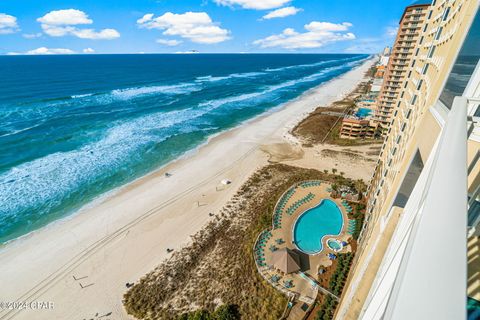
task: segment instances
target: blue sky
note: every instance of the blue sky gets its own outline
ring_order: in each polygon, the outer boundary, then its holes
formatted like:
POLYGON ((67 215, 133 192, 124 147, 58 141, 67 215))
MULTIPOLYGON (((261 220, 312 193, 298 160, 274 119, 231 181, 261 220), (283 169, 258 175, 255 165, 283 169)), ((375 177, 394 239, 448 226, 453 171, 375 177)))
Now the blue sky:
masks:
POLYGON ((0 54, 17 53, 163 53, 196 50, 203 52, 279 52, 332 53, 349 52, 367 53, 376 52, 393 42, 395 30, 404 8, 412 1, 398 0, 206 0, 70 0, 66 1, 46 0, 2 0, 0 4, 0 54))

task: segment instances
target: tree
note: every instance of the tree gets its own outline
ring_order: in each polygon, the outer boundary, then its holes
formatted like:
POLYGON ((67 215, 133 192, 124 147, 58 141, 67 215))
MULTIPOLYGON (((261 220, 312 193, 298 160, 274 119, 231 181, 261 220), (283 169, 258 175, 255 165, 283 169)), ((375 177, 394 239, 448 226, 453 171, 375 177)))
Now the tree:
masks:
POLYGON ((214 313, 213 315, 213 319, 218 320, 236 320, 240 319, 240 316, 237 305, 227 304, 229 305, 223 305, 217 308, 214 313))
POLYGON ((212 320, 212 318, 208 312, 209 311, 203 310, 198 310, 192 314, 189 315, 189 320, 212 320))
POLYGON ((332 168, 332 173, 335 174, 337 173, 335 172, 339 171, 335 168, 332 168))

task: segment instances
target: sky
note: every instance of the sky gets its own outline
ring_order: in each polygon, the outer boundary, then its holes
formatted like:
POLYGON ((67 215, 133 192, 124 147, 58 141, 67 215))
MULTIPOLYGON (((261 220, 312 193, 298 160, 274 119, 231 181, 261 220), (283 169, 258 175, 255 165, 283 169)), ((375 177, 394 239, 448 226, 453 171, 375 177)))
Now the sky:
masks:
POLYGON ((212 0, 67 0, 0 0, 0 54, 74 54, 139 53, 176 53, 194 50, 204 53, 374 53, 393 43, 399 20, 406 5, 411 4, 410 0, 212 0))

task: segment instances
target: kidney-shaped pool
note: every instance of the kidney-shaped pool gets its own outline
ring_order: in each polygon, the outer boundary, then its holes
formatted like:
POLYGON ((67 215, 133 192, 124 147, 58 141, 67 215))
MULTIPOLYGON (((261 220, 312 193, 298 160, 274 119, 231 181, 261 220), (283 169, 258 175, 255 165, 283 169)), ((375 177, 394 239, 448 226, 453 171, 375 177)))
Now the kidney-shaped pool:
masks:
POLYGON ((299 216, 295 223, 293 230, 293 238, 298 249, 305 253, 312 255, 317 254, 323 249, 322 238, 326 236, 335 236, 340 234, 343 224, 343 217, 340 209, 334 201, 327 199, 323 199, 318 205, 307 210, 299 216))

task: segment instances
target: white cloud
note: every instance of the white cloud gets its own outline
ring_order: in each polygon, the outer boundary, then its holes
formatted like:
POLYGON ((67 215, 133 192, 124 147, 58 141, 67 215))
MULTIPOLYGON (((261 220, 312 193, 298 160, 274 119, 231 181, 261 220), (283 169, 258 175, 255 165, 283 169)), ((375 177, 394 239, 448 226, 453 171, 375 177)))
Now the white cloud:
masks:
POLYGON ((284 29, 282 33, 254 41, 254 44, 261 46, 263 48, 279 47, 287 49, 312 48, 318 48, 330 43, 355 39, 355 34, 346 31, 353 25, 350 23, 346 22, 338 24, 327 22, 320 22, 314 21, 304 26, 306 32, 300 33, 291 28, 284 29))
POLYGON ((278 8, 292 1, 290 0, 214 0, 217 4, 227 6, 231 6, 238 5, 245 9, 249 9, 264 10, 278 8))
POLYGON ((103 29, 98 32, 91 28, 85 29, 78 28, 77 25, 88 25, 93 23, 86 13, 82 11, 74 9, 66 9, 64 10, 60 10, 52 11, 37 19, 37 21, 41 23, 41 27, 46 34, 55 37, 59 37, 69 35, 75 36, 83 39, 104 40, 110 40, 120 37, 120 33, 114 29, 103 29))
POLYGON ((150 13, 151 14, 146 14, 141 18, 137 20, 137 24, 141 25, 149 21, 151 21, 154 16, 154 14, 150 13))
POLYGON ((157 39, 156 42, 163 45, 170 46, 174 46, 178 45, 182 43, 183 42, 179 40, 167 39, 157 39))
POLYGON ((381 52, 388 43, 388 39, 377 37, 373 37, 369 38, 360 38, 353 41, 351 46, 345 49, 345 52, 350 53, 376 53, 381 52))
POLYGON ((267 19, 280 18, 289 16, 294 15, 303 10, 303 9, 298 8, 291 6, 290 7, 286 7, 275 10, 270 12, 262 17, 262 19, 267 19))
POLYGON ((95 50, 91 48, 86 48, 81 51, 86 54, 93 53, 95 52, 95 50))
POLYGON ((187 12, 183 14, 176 14, 168 12, 161 16, 154 18, 154 14, 147 14, 137 20, 138 26, 142 28, 164 30, 163 35, 174 36, 179 36, 196 43, 209 44, 218 43, 230 39, 229 32, 228 30, 220 28, 216 23, 215 24, 206 12, 187 12))
POLYGON ((52 11, 48 13, 42 17, 37 19, 38 22, 49 25, 72 25, 87 24, 91 24, 94 22, 90 19, 89 19, 87 14, 82 11, 74 9, 66 9, 64 10, 60 10, 52 11))
POLYGON ((34 33, 30 34, 23 34, 22 36, 27 39, 31 39, 38 38, 42 36, 42 33, 34 33))
POLYGON ((13 16, 4 13, 0 13, 0 34, 9 34, 14 33, 20 30, 18 25, 17 22, 17 18, 13 16))
POLYGON ((114 29, 103 29, 99 32, 94 31, 96 30, 90 29, 78 29, 73 31, 72 30, 72 34, 80 38, 84 39, 103 40, 107 40, 114 39, 120 37, 120 36, 119 32, 114 29))
POLYGON ((394 27, 390 26, 386 28, 385 33, 387 37, 394 38, 397 36, 398 28, 398 26, 394 27))
POLYGON ((63 54, 73 54, 76 52, 74 51, 69 49, 61 48, 55 48, 39 47, 41 48, 34 49, 23 53, 21 52, 10 52, 6 54, 11 55, 44 55, 63 54))

